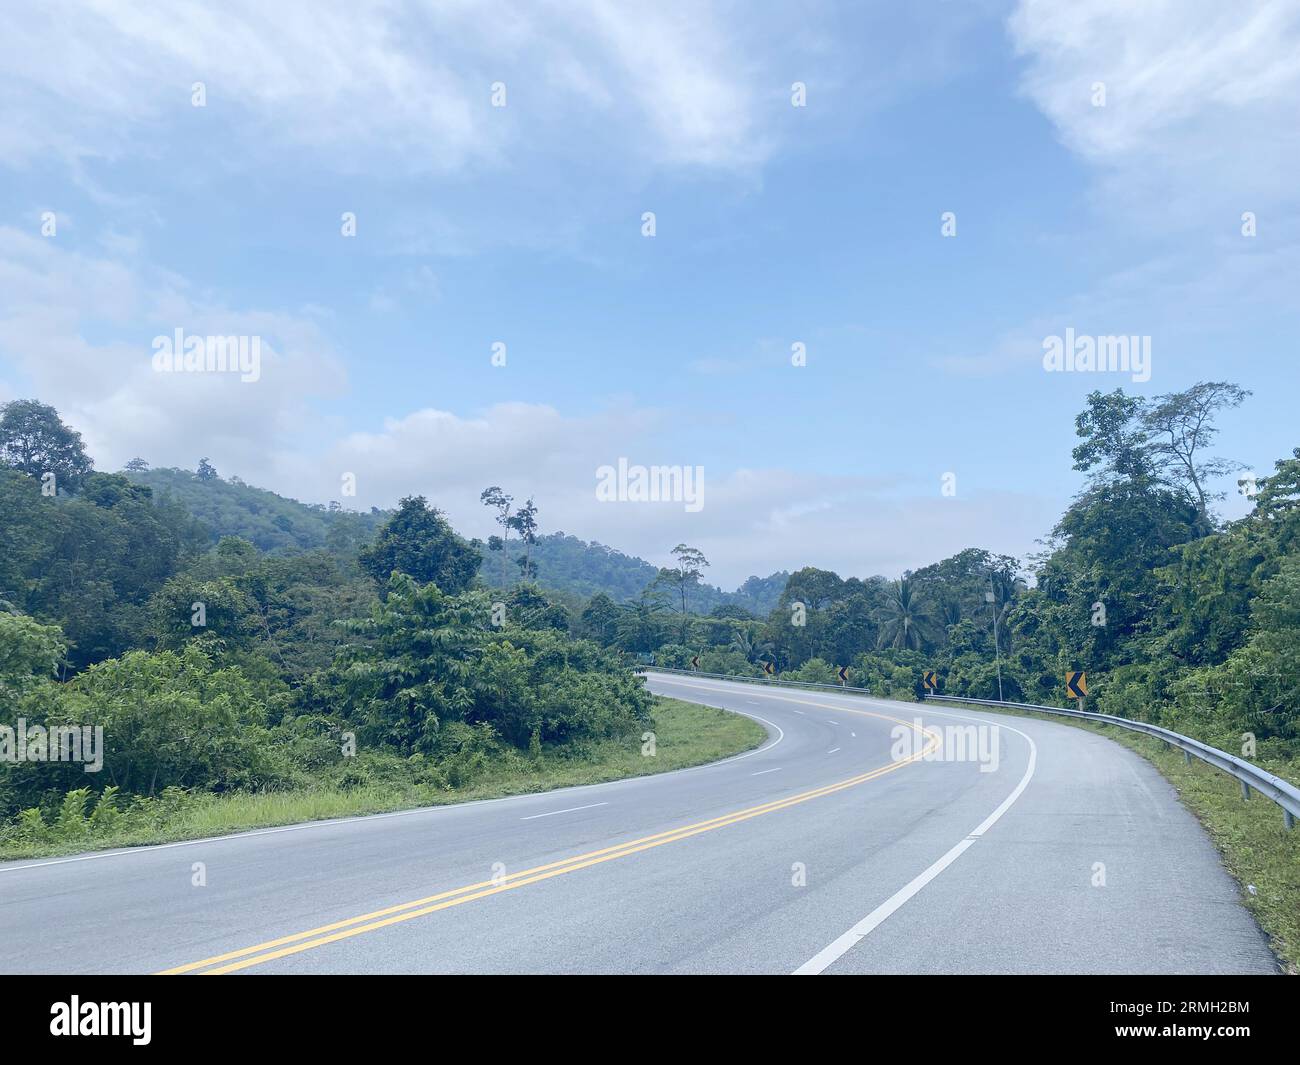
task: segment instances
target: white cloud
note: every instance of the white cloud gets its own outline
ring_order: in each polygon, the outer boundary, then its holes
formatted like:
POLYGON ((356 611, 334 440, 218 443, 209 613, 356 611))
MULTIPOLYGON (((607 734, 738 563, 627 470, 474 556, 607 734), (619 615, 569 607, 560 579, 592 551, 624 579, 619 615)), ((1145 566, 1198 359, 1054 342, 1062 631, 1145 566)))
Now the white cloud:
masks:
POLYGON ((397 3, 363 0, 334 3, 234 0, 217 8, 194 0, 169 0, 143 8, 129 0, 50 0, 9 21, 0 40, 0 82, 17 117, 0 135, 0 154, 18 164, 52 151, 71 160, 81 156, 162 155, 172 139, 163 132, 180 123, 216 131, 233 122, 267 153, 284 144, 318 150, 337 169, 371 167, 378 159, 397 160, 412 171, 446 171, 501 159, 517 144, 541 141, 567 121, 596 121, 606 142, 655 160, 710 167, 743 167, 763 160, 770 146, 757 121, 763 87, 739 43, 704 4, 686 0, 631 6, 600 0, 544 4, 499 0, 488 9, 467 0, 397 3), (490 107, 491 85, 499 80, 507 86, 507 107, 490 107), (205 85, 206 107, 191 106, 191 85, 205 85))
POLYGON ((137 454, 154 464, 193 468, 204 455, 221 471, 307 501, 338 500, 354 507, 391 506, 403 495, 425 494, 469 535, 486 536, 495 531, 477 496, 490 483, 539 502, 544 531, 562 530, 661 562, 681 540, 699 545, 716 563, 710 578, 732 587, 751 574, 815 563, 849 574, 898 573, 975 543, 1017 553, 1031 545, 1007 540, 1007 528, 1045 529, 1052 508, 1029 499, 897 499, 898 482, 884 478, 818 476, 781 468, 723 470, 678 445, 685 415, 626 404, 578 417, 538 403, 501 403, 469 416, 427 407, 386 421, 376 430, 347 432, 320 415, 320 402, 341 389, 344 376, 318 315, 228 308, 196 295, 183 279, 113 263, 13 229, 0 229, 0 357, 13 369, 0 383, 0 396, 32 395, 54 405, 83 435, 99 469, 115 469, 137 454), (178 327, 193 335, 254 335, 264 337, 262 377, 256 384, 208 374, 158 374, 151 367, 151 339, 178 327), (681 503, 601 503, 596 496, 597 468, 624 458, 643 465, 704 465, 704 508, 693 514, 681 503), (357 497, 341 497, 343 474, 356 474, 357 497), (109 327, 113 340, 92 339, 109 327))
POLYGON ((58 238, 47 239, 0 227, 0 357, 13 368, 6 390, 50 402, 81 430, 100 469, 114 469, 138 453, 161 465, 192 465, 201 454, 244 468, 265 468, 269 456, 284 446, 307 446, 319 423, 309 410, 311 399, 336 392, 345 381, 341 365, 312 317, 252 309, 232 309, 192 292, 184 280, 156 271, 137 272, 128 266, 63 248, 58 238), (261 380, 244 384, 236 375, 155 373, 152 366, 153 339, 179 328, 192 335, 261 337, 261 380))
POLYGON ((1300 158, 1300 127, 1294 119, 1300 104, 1300 5, 1262 0, 1154 0, 1142 4, 1119 0, 1023 0, 1008 24, 1017 51, 1028 60, 1021 88, 1054 124, 1064 144, 1102 171, 1104 200, 1150 212, 1153 226, 1178 221, 1212 225, 1211 212, 1254 210, 1279 202, 1295 203, 1298 189, 1292 175, 1300 158), (1105 85, 1105 106, 1093 106, 1093 84, 1105 85))
POLYGON ((306 499, 337 498, 344 473, 355 474, 358 495, 341 501, 352 507, 391 506, 400 496, 421 494, 446 512, 461 531, 484 538, 497 531, 478 497, 488 485, 499 485, 521 501, 531 495, 539 505, 543 532, 560 530, 665 564, 672 545, 684 541, 700 547, 715 562, 709 578, 731 588, 748 576, 811 564, 863 576, 878 573, 895 575, 976 544, 1020 555, 1032 549, 1032 534, 1008 532, 1049 528, 1057 502, 1008 493, 954 500, 932 495, 899 498, 896 478, 812 475, 783 468, 721 470, 704 462, 704 509, 691 514, 682 503, 600 502, 596 496, 597 467, 626 457, 630 464, 693 465, 692 457, 662 443, 678 437, 677 414, 634 407, 616 408, 591 416, 568 416, 547 405, 506 402, 469 417, 429 408, 387 421, 378 431, 347 434, 318 459, 287 455, 276 465, 275 486, 306 499))
MULTIPOLYGON (((1300 273, 1300 186, 1294 179, 1300 156, 1300 5, 1209 0, 1023 0, 1007 24, 1015 49, 1026 61, 1020 88, 1054 125, 1061 142, 1089 168, 1093 213, 1073 230, 1049 235, 1036 254, 1065 254, 1092 267, 1089 282, 1031 313, 975 350, 940 353, 933 362, 954 374, 975 376, 1041 368, 1042 340, 1069 327, 1089 335, 1147 335, 1153 337, 1153 379, 1158 389, 1183 387, 1194 379, 1184 367, 1197 354, 1202 364, 1216 361, 1211 344, 1230 342, 1256 317, 1290 309, 1300 273), (1259 237, 1242 236, 1242 213, 1255 213, 1259 237), (1094 84, 1105 86, 1105 106, 1094 106, 1094 84)), ((1214 373, 1231 373, 1234 355, 1224 352, 1214 373)))

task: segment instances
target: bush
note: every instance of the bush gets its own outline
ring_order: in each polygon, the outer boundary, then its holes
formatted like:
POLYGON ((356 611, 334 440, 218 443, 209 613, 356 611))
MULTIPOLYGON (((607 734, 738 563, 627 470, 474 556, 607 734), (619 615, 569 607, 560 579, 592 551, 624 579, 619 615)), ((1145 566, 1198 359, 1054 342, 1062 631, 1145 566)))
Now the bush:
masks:
POLYGON ((813 657, 796 670, 789 674, 789 678, 797 681, 815 683, 838 683, 838 676, 833 665, 818 657, 813 657))
POLYGON ((390 580, 385 599, 374 606, 371 619, 353 627, 373 640, 346 652, 314 686, 307 700, 354 723, 367 746, 446 760, 453 784, 478 772, 492 743, 514 751, 527 749, 535 732, 543 744, 564 744, 631 733, 649 720, 651 699, 642 682, 609 651, 551 628, 492 627, 491 601, 483 591, 446 596, 433 584, 420 585, 399 573, 390 580), (466 734, 460 726, 471 729, 478 753, 468 752, 466 734))
MULTIPOLYGON (((264 787, 285 780, 289 768, 273 752, 270 732, 265 726, 265 709, 238 668, 215 668, 210 657, 196 644, 178 653, 136 651, 95 665, 63 686, 49 686, 29 694, 21 708, 31 724, 102 727, 103 731, 103 770, 89 787, 116 785, 123 792, 152 796, 169 787, 212 789, 264 787)), ((70 796, 78 790, 67 785, 87 781, 83 766, 66 763, 26 763, 12 767, 10 795, 5 796, 10 809, 61 785, 70 796)))
POLYGON ((15 698, 34 687, 53 678, 64 660, 66 644, 62 631, 58 625, 44 625, 25 615, 4 612, 0 609, 0 697, 6 700, 15 698))

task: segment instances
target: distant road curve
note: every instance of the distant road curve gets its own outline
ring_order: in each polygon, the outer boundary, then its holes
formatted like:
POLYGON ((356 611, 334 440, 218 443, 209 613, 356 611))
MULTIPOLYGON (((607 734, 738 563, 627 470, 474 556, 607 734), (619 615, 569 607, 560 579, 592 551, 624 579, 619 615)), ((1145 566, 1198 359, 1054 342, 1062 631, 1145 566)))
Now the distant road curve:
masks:
POLYGON ((1203 830, 1152 766, 1111 740, 1056 722, 802 690, 651 673, 647 683, 658 693, 738 711, 761 720, 770 737, 758 750, 710 766, 536 795, 296 826, 135 850, 0 865, 0 971, 225 973, 292 972, 799 973, 1275 973, 1278 965, 1203 830), (194 887, 197 862, 207 886, 194 887))

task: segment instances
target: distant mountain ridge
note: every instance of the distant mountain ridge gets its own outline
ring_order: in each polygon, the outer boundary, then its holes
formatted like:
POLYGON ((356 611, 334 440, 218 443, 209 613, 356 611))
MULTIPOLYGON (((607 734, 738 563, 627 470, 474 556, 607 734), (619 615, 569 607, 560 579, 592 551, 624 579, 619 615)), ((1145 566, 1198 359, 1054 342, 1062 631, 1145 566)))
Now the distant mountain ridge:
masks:
MULTIPOLYGON (((658 567, 637 556, 631 556, 595 541, 586 541, 561 531, 539 536, 531 551, 531 559, 538 565, 538 580, 542 585, 587 598, 602 591, 617 603, 637 599, 658 574, 658 567)), ((777 602, 789 576, 788 572, 782 571, 766 577, 751 576, 734 593, 703 583, 688 593, 688 608, 695 612, 706 613, 721 605, 738 606, 764 617, 777 602)), ((485 560, 479 576, 489 584, 500 585, 502 570, 501 555, 484 550, 485 560)), ((513 561, 523 556, 522 546, 513 540, 509 546, 511 578, 519 571, 513 561)))
MULTIPOLYGON (((376 509, 366 512, 349 511, 337 505, 306 504, 248 484, 238 478, 202 477, 191 471, 170 468, 121 471, 134 482, 149 486, 159 498, 168 493, 209 529, 214 542, 224 536, 239 536, 267 553, 284 554, 320 549, 348 553, 371 538, 390 513, 376 509)), ((619 603, 637 599, 659 572, 650 561, 559 531, 539 536, 531 551, 540 584, 574 601, 602 593, 619 603)), ((689 593, 689 609, 705 614, 720 605, 737 606, 764 617, 778 601, 789 574, 783 571, 766 577, 751 577, 732 593, 704 583, 689 593)), ((480 544, 484 558, 478 575, 486 584, 498 586, 502 583, 503 557, 480 544)), ((512 582, 519 572, 513 560, 523 555, 522 545, 512 540, 506 570, 512 582)))

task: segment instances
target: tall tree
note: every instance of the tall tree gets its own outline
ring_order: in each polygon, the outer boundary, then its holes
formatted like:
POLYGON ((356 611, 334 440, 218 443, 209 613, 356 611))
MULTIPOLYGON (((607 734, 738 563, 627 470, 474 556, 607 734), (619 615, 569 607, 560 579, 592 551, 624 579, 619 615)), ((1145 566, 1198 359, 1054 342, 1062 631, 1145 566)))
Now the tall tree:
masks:
POLYGON ((933 623, 925 599, 911 580, 905 576, 891 585, 884 605, 881 610, 881 626, 878 637, 878 646, 900 649, 922 650, 932 638, 933 623))
POLYGON ((1197 535, 1207 535, 1214 527, 1208 503, 1220 496, 1207 488, 1207 481, 1242 467, 1227 459, 1203 455, 1219 433, 1213 421, 1221 411, 1239 406, 1251 394, 1230 382, 1199 382, 1188 389, 1147 400, 1127 395, 1120 389, 1108 394, 1093 391, 1088 398, 1088 408, 1076 417, 1076 434, 1084 441, 1074 448, 1075 470, 1092 473, 1094 485, 1124 481, 1141 490, 1153 484, 1175 490, 1187 498, 1197 511, 1197 535))
POLYGON ((1139 424, 1145 402, 1139 397, 1127 396, 1121 388, 1107 394, 1095 390, 1087 398, 1088 407, 1075 418, 1076 435, 1084 441, 1073 449, 1074 470, 1093 473, 1094 480, 1106 481, 1118 479, 1145 481, 1155 479, 1156 471, 1151 460, 1147 437, 1139 424))
POLYGON ((393 571, 404 573, 422 583, 433 582, 444 592, 454 594, 467 589, 473 580, 481 562, 481 556, 476 547, 459 536, 436 508, 431 507, 424 496, 402 498, 398 509, 377 534, 374 542, 360 553, 358 561, 363 570, 384 587, 393 571))
POLYGON ((710 564, 702 551, 679 542, 671 551, 676 564, 660 570, 655 582, 667 585, 675 590, 680 599, 681 612, 684 619, 688 612, 687 594, 689 588, 698 583, 703 576, 703 572, 710 564))
POLYGON ((1293 450, 1293 457, 1276 461, 1274 474, 1260 481, 1256 498, 1256 514, 1265 519, 1279 519, 1300 512, 1300 447, 1293 450))
POLYGON ((607 594, 600 592, 592 597, 581 612, 580 623, 583 636, 597 641, 603 646, 610 646, 618 636, 618 626, 622 611, 607 594))
POLYGON ((539 527, 537 518, 538 510, 531 496, 525 504, 517 509, 515 513, 508 518, 508 527, 514 529, 519 535, 525 546, 525 556, 520 562, 522 578, 528 580, 536 576, 536 569, 531 560, 531 550, 537 539, 537 532, 539 527))
POLYGON ((92 469, 92 461, 86 453, 80 434, 63 423, 55 408, 35 400, 15 400, 0 406, 0 463, 39 479, 46 474, 54 474, 56 486, 72 490, 92 469))
POLYGON ((506 493, 498 486, 490 486, 481 493, 480 500, 483 504, 496 510, 495 520, 502 528, 504 533, 503 537, 490 537, 488 543, 490 550, 499 550, 502 555, 502 588, 509 586, 508 566, 509 562, 508 545, 513 497, 506 493))
POLYGON ((1201 455, 1213 442, 1220 430, 1212 423, 1221 411, 1238 407, 1251 394, 1236 385, 1226 382, 1200 382, 1185 391, 1159 396, 1146 407, 1141 420, 1152 456, 1171 482, 1181 487, 1196 504, 1202 536, 1213 528, 1208 503, 1221 495, 1208 492, 1206 482, 1211 478, 1228 474, 1242 468, 1240 464, 1223 458, 1205 458, 1201 455))

